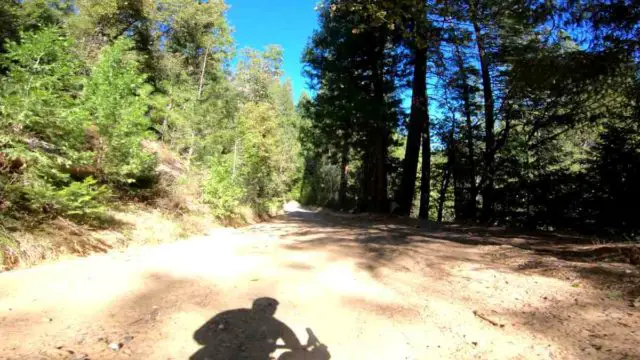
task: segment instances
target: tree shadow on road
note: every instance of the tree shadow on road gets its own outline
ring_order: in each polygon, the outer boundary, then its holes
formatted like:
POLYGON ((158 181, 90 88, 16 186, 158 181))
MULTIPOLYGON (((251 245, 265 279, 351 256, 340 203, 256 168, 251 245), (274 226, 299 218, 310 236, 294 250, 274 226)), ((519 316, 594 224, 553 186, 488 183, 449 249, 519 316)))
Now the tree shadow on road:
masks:
POLYGON ((275 359, 273 355, 279 348, 288 350, 278 356, 278 360, 330 360, 330 355, 326 346, 320 343, 311 330, 307 329, 310 341, 304 347, 289 326, 274 317, 279 302, 272 298, 263 297, 254 300, 251 309, 242 308, 225 311, 216 315, 194 332, 194 340, 203 347, 191 356, 189 360, 268 360, 275 359), (280 339, 284 345, 277 344, 280 339))
MULTIPOLYGON (((624 253, 631 246, 624 244, 586 245, 584 240, 563 236, 548 236, 474 227, 423 226, 419 228, 389 220, 373 221, 367 218, 319 214, 325 218, 308 220, 295 216, 290 220, 298 224, 298 230, 285 236, 290 241, 282 246, 289 251, 323 251, 331 261, 353 261, 361 269, 365 270, 376 280, 392 289, 417 289, 421 282, 435 283, 469 289, 460 299, 447 299, 453 302, 487 311, 490 317, 495 316, 507 325, 506 329, 519 333, 529 332, 553 339, 567 349, 591 358, 637 358, 639 353, 632 344, 636 310, 620 300, 640 296, 640 272, 627 263, 624 253), (536 275, 563 280, 565 287, 585 289, 574 296, 553 294, 559 283, 549 283, 548 291, 529 288, 514 301, 511 297, 500 299, 489 291, 482 292, 483 288, 503 288, 510 283, 527 285, 522 276, 531 276, 529 281, 537 283, 536 275), (421 277, 421 281, 412 280, 412 276, 421 277), (460 268, 468 269, 467 273, 457 270, 460 268)), ((357 307, 384 314, 402 311, 407 304, 399 302, 392 304, 382 302, 368 306, 358 305, 357 307)), ((487 324, 488 328, 500 333, 503 328, 487 324)))
MULTIPOLYGON (((344 214, 324 213, 311 217, 307 214, 289 213, 288 221, 299 225, 300 229, 284 237, 300 240, 285 246, 288 250, 325 249, 330 247, 348 256, 359 253, 362 267, 373 272, 382 267, 393 265, 398 256, 412 256, 417 257, 425 253, 426 246, 448 243, 477 247, 490 246, 497 248, 492 254, 505 253, 504 249, 514 249, 508 257, 522 262, 509 267, 515 271, 532 270, 525 265, 550 257, 579 270, 573 271, 574 276, 589 278, 596 285, 620 283, 619 270, 606 272, 612 277, 602 273, 596 278, 582 268, 595 266, 606 270, 618 263, 627 278, 640 276, 639 272, 624 264, 640 262, 640 249, 637 245, 625 244, 584 245, 589 239, 571 235, 544 234, 539 232, 518 232, 512 229, 489 228, 477 226, 422 224, 418 227, 406 223, 407 219, 384 218, 380 219, 344 214)), ((470 259, 461 252, 454 255, 440 254, 437 260, 472 261, 488 267, 496 266, 496 259, 492 256, 486 259, 470 259)), ((636 294, 640 288, 625 292, 636 294)), ((552 273, 545 273, 554 277, 552 273)))

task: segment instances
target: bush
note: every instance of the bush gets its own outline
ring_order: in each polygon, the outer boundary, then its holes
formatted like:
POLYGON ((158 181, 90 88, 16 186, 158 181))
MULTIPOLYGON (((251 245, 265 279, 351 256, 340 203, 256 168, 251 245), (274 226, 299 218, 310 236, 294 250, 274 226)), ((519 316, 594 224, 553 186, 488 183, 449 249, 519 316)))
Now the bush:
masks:
POLYGON ((210 175, 204 186, 203 199, 206 204, 210 205, 213 215, 218 218, 225 218, 233 215, 240 205, 245 194, 243 187, 235 181, 232 176, 231 166, 227 161, 217 160, 212 163, 210 175))
POLYGON ((98 185, 95 179, 90 177, 81 182, 72 182, 65 186, 57 188, 50 184, 44 181, 26 184, 21 189, 25 199, 31 210, 40 212, 50 216, 62 215, 80 220, 85 220, 96 219, 105 215, 106 209, 105 204, 112 194, 107 187, 98 185))
POLYGON ((152 184, 155 175, 156 159, 154 155, 144 150, 142 144, 143 140, 150 138, 151 121, 147 116, 151 102, 150 95, 152 88, 146 82, 146 76, 139 72, 139 60, 133 49, 133 41, 123 38, 102 50, 99 61, 94 68, 85 90, 83 110, 88 122, 97 126, 100 136, 103 140, 101 148, 95 149, 97 156, 96 161, 106 182, 122 186, 136 185, 136 187, 147 187, 152 184))
POLYGON ((109 193, 107 189, 98 185, 92 177, 75 183, 65 171, 73 167, 91 165, 94 155, 84 147, 85 120, 78 111, 81 100, 77 95, 82 88, 82 66, 73 52, 73 42, 65 36, 60 29, 46 28, 39 32, 23 34, 21 43, 8 43, 7 52, 0 60, 8 70, 6 78, 2 79, 2 92, 0 96, 0 163, 0 185, 3 196, 2 203, 3 212, 18 217, 17 211, 29 211, 47 216, 67 216, 85 220, 104 212, 103 204, 109 193))

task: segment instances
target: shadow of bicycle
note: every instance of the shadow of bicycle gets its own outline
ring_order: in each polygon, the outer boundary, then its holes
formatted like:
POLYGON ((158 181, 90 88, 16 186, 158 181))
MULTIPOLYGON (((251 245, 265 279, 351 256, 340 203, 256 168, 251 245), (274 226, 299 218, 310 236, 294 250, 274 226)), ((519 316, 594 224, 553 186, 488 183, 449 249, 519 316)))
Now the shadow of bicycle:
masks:
POLYGON ((267 297, 255 299, 251 309, 244 308, 225 311, 216 315, 194 332, 194 340, 203 347, 190 357, 190 360, 273 360, 277 350, 287 350, 276 359, 281 360, 330 360, 330 355, 326 346, 320 342, 311 329, 307 329, 308 341, 306 345, 301 344, 294 332, 284 323, 274 317, 278 304, 277 300, 267 297), (277 341, 281 341, 285 345, 280 345, 277 341))

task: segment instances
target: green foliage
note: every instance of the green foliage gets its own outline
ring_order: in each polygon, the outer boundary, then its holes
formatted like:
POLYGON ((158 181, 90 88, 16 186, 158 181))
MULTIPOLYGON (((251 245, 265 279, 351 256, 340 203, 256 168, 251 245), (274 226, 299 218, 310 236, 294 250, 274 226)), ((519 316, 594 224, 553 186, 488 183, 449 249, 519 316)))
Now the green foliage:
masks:
POLYGON ((301 165, 299 154, 298 128, 300 120, 293 103, 290 83, 280 81, 281 73, 282 52, 276 47, 269 47, 263 52, 252 50, 245 50, 230 83, 218 78, 220 69, 209 69, 212 59, 205 53, 199 57, 202 66, 206 63, 206 67, 200 67, 196 77, 191 76, 190 65, 168 56, 164 64, 170 68, 165 75, 171 76, 160 85, 165 88, 166 96, 154 98, 153 110, 163 139, 169 146, 182 154, 189 166, 203 169, 210 174, 204 188, 204 200, 217 216, 229 216, 242 205, 248 205, 259 211, 267 208, 268 203, 283 201, 300 180, 301 165))
POLYGON ((83 136, 82 123, 74 111, 78 103, 77 97, 82 85, 79 73, 81 65, 73 52, 73 43, 54 27, 35 33, 26 33, 20 45, 11 41, 6 48, 10 52, 1 59, 8 69, 8 76, 2 83, 2 101, 0 109, 2 116, 2 127, 14 142, 20 141, 27 142, 31 139, 36 140, 30 135, 36 135, 37 140, 46 142, 54 153, 53 149, 77 147, 83 136))
POLYGON ((231 42, 230 30, 225 17, 227 6, 222 0, 205 1, 179 0, 159 0, 156 6, 162 11, 157 11, 152 17, 155 22, 159 24, 158 35, 166 37, 168 52, 179 54, 186 60, 186 65, 197 71, 202 64, 202 49, 208 49, 210 57, 208 67, 213 72, 217 71, 216 67, 220 65, 229 55, 231 42))
POLYGON ((351 169, 358 178, 356 186, 347 192, 348 181, 341 175, 339 201, 342 207, 356 199, 360 208, 367 211, 385 211, 389 208, 388 187, 388 177, 391 171, 388 161, 389 148, 401 113, 399 97, 395 75, 401 59, 396 49, 396 38, 385 22, 378 21, 379 13, 377 7, 357 6, 361 2, 349 2, 349 7, 338 1, 321 1, 320 6, 320 27, 314 34, 304 53, 305 71, 316 93, 306 112, 311 122, 306 134, 310 141, 307 161, 317 162, 316 150, 326 153, 331 161, 338 165, 342 174, 347 174, 352 158, 363 167, 351 169))
POLYGON ((0 126, 3 134, 0 138, 0 153, 3 165, 0 173, 9 209, 28 209, 57 214, 63 214, 69 211, 79 211, 71 204, 62 200, 69 186, 75 186, 64 169, 87 160, 92 155, 83 149, 84 135, 84 121, 77 111, 82 80, 79 74, 82 67, 73 53, 73 44, 58 29, 50 28, 34 33, 25 33, 20 44, 10 42, 7 47, 8 53, 1 59, 9 71, 2 83, 3 90, 0 99, 0 126))
POLYGON ((593 215, 590 220, 612 232, 628 234, 638 236, 639 232, 637 221, 637 217, 631 209, 635 208, 640 200, 640 189, 638 185, 640 181, 640 127, 637 122, 633 124, 611 124, 606 127, 593 150, 593 157, 588 162, 588 174, 591 179, 589 188, 592 197, 587 200, 587 208, 592 209, 588 214, 593 215))
POLYGON ((122 40, 107 48, 89 76, 83 76, 84 67, 74 49, 74 43, 60 29, 48 28, 35 33, 25 33, 20 44, 10 42, 7 47, 8 53, 2 59, 8 70, 0 100, 0 118, 3 131, 0 146, 3 163, 2 179, 9 209, 27 211, 48 216, 61 215, 78 219, 90 219, 105 212, 104 204, 110 193, 109 189, 97 183, 90 175, 96 175, 102 183, 129 184, 140 178, 153 176, 155 164, 154 157, 141 149, 141 141, 148 137, 150 122, 147 117, 149 86, 145 84, 145 78, 137 72, 137 63, 128 40, 122 40), (92 139, 86 139, 94 126, 99 129, 92 139))
POLYGON ((434 152, 422 176, 420 204, 428 205, 431 220, 483 221, 545 229, 565 228, 580 231, 637 234, 638 227, 629 210, 638 202, 637 173, 640 106, 638 20, 639 10, 629 2, 579 1, 559 5, 505 1, 349 1, 327 0, 319 2, 319 26, 304 54, 305 70, 315 92, 313 99, 302 99, 301 108, 307 119, 302 130, 306 168, 301 194, 303 201, 324 204, 346 203, 345 199, 357 199, 362 210, 385 211, 379 201, 391 201, 378 176, 389 182, 388 193, 398 192, 397 200, 408 202, 411 196, 404 196, 416 186, 413 173, 419 143, 431 139, 431 147, 423 146, 422 153, 434 152), (399 92, 409 100, 408 88, 423 92, 416 79, 421 79, 426 65, 428 109, 420 108, 419 98, 413 98, 408 127, 403 126, 404 108, 393 97, 399 92), (396 174, 402 155, 394 154, 394 141, 407 145, 400 182, 396 174), (426 120, 412 121, 427 113, 430 132, 417 143, 416 130, 426 120), (548 26, 561 18, 559 26, 548 26))
POLYGON ((319 26, 304 54, 305 70, 315 94, 312 99, 305 95, 295 108, 290 82, 283 80, 283 48, 243 49, 232 70, 233 39, 226 17, 227 5, 221 0, 108 0, 102 1, 0 0, 0 208, 1 218, 66 216, 81 222, 101 215, 114 195, 157 189, 161 174, 207 173, 206 180, 193 184, 217 217, 228 217, 242 206, 267 211, 293 195, 304 202, 367 211, 387 211, 392 200, 410 201, 400 190, 418 189, 413 179, 423 180, 421 203, 431 219, 475 221, 481 220, 541 228, 559 227, 636 234, 639 227, 631 209, 637 203, 640 136, 638 9, 627 2, 580 0, 559 7, 514 1, 352 1, 324 0, 319 3, 319 26), (427 98, 417 98, 408 117, 400 99, 407 98, 409 88, 424 92, 423 73, 427 70, 427 98), (433 146, 423 146, 425 171, 412 175, 414 165, 420 161, 419 143, 430 139, 433 146), (427 138, 405 128, 406 118, 410 124, 430 125, 427 138), (550 19, 564 21, 549 29, 550 19))
POLYGON ((235 84, 240 91, 239 98, 241 102, 234 120, 229 130, 231 135, 227 146, 233 157, 236 171, 236 180, 241 183, 245 190, 243 202, 258 208, 265 208, 265 204, 275 201, 282 202, 298 181, 302 166, 300 159, 300 147, 298 136, 300 118, 295 109, 291 95, 291 85, 280 81, 281 51, 274 47, 268 47, 265 52, 247 51, 237 70, 235 84))
POLYGON ((143 20, 145 16, 151 9, 150 7, 151 3, 146 1, 138 0, 129 1, 125 0, 107 0, 103 1, 79 0, 74 3, 79 15, 73 17, 68 21, 74 31, 82 36, 95 37, 104 36, 110 39, 114 39, 121 35, 139 20, 143 20))
POLYGON ((142 141, 152 137, 148 130, 152 126, 147 114, 149 110, 152 87, 145 82, 145 76, 139 72, 139 64, 136 54, 131 51, 133 44, 129 39, 121 39, 102 50, 99 60, 93 69, 86 85, 84 95, 83 114, 91 124, 96 126, 100 137, 104 139, 104 144, 96 149, 96 162, 104 181, 122 185, 127 184, 140 183, 142 178, 147 181, 153 177, 155 165, 155 157, 142 149, 142 141))
POLYGON ((293 103, 290 83, 282 80, 282 49, 276 46, 267 47, 265 51, 245 50, 234 72, 229 67, 233 42, 225 14, 227 7, 223 1, 165 0, 104 1, 2 0, 0 34, 9 41, 0 48, 0 172, 0 216, 17 218, 28 216, 38 219, 62 216, 79 221, 91 220, 105 213, 109 199, 145 189, 144 194, 153 194, 159 181, 162 171, 178 178, 176 172, 209 174, 202 183, 188 185, 201 188, 199 200, 209 205, 216 216, 227 217, 244 205, 265 211, 277 206, 299 188, 302 168, 298 135, 301 119, 293 103))
MULTIPOLYGON (((6 42, 17 41, 20 39, 20 34, 24 32, 33 32, 54 25, 59 25, 62 21, 64 14, 68 12, 70 7, 69 2, 62 2, 54 0, 25 0, 21 1, 13 0, 0 0, 0 40, 0 54, 6 52, 6 42)), ((4 69, 0 64, 0 74, 4 69)))
POLYGON ((32 211, 40 212, 48 216, 54 216, 61 215, 82 220, 93 219, 104 215, 106 211, 105 205, 111 196, 110 190, 105 186, 101 186, 92 178, 90 177, 81 182, 74 181, 63 187, 55 187, 49 183, 45 182, 32 182, 27 186, 22 188, 23 196, 28 203, 32 211))
POLYGON ((300 200, 302 204, 309 205, 316 205, 334 207, 339 207, 342 205, 338 203, 338 194, 340 182, 340 167, 332 162, 326 157, 319 155, 314 158, 307 158, 304 180, 302 183, 300 200))
POLYGON ((232 216, 242 203, 246 192, 233 176, 232 165, 229 161, 218 160, 211 164, 211 168, 208 179, 204 185, 203 196, 205 203, 211 206, 213 216, 221 218, 232 216))

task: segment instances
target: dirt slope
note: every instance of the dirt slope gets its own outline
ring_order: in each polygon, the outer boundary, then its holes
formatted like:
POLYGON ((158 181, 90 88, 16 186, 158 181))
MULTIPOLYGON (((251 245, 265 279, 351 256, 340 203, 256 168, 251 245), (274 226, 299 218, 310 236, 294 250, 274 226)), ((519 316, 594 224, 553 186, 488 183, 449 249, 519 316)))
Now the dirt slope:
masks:
POLYGON ((304 343, 308 326, 327 345, 332 359, 640 359, 640 311, 627 303, 635 288, 615 288, 611 279, 640 279, 637 269, 629 265, 573 263, 507 245, 522 239, 496 239, 441 231, 429 231, 401 225, 377 224, 360 219, 298 211, 271 222, 237 230, 216 228, 207 236, 159 246, 141 248, 0 274, 0 359, 187 359, 199 349, 192 334, 214 315, 229 309, 250 307, 253 300, 268 295, 281 303, 275 316, 294 330, 304 343), (123 347, 116 351, 109 348, 110 343, 120 343, 123 347))

